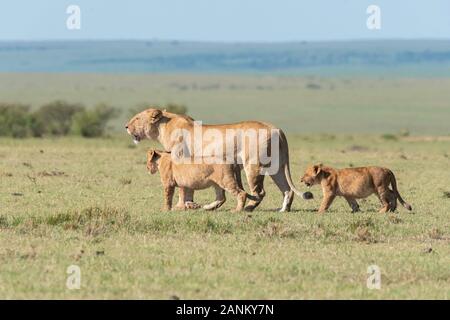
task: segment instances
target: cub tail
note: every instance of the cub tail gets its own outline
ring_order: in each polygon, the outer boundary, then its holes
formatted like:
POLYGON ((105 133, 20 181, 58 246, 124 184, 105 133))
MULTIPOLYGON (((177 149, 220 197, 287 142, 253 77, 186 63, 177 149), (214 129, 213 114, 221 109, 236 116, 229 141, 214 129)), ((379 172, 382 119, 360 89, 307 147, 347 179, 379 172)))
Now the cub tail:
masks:
POLYGON ((412 206, 403 200, 397 188, 397 185, 395 176, 391 171, 390 173, 391 181, 391 185, 394 193, 396 197, 397 197, 399 201, 406 209, 410 211, 412 210, 412 206))

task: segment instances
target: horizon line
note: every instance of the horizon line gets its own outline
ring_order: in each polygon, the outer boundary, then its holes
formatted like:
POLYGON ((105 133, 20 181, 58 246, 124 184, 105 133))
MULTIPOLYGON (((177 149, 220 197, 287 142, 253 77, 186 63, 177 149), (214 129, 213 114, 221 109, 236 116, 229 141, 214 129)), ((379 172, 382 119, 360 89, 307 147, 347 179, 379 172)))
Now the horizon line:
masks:
POLYGON ((43 39, 0 39, 0 43, 13 42, 59 42, 152 42, 169 43, 177 42, 181 43, 226 44, 296 44, 307 43, 354 42, 380 42, 384 41, 388 42, 393 41, 450 41, 450 38, 434 38, 430 37, 420 38, 411 38, 400 37, 396 38, 378 38, 374 39, 366 38, 331 39, 311 40, 291 40, 269 41, 251 41, 253 40, 245 41, 205 40, 191 40, 151 38, 84 38, 71 39, 67 38, 43 39))

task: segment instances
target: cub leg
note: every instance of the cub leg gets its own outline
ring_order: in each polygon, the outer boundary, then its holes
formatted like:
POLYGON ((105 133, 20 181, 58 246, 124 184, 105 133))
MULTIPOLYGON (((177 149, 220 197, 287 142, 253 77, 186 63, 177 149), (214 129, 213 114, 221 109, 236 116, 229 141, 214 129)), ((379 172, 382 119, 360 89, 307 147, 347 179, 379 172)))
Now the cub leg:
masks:
POLYGON ((255 201, 261 200, 258 198, 260 197, 250 196, 244 191, 242 187, 242 183, 236 176, 236 165, 231 171, 225 170, 222 179, 214 181, 222 189, 220 190, 225 190, 237 198, 237 208, 233 211, 243 211, 247 197, 255 201))
POLYGON ((396 197, 394 192, 393 191, 389 189, 388 191, 389 205, 390 208, 388 209, 392 212, 395 212, 397 207, 397 197, 396 197))
POLYGON ((175 187, 173 186, 164 186, 164 210, 166 211, 170 211, 172 208, 173 194, 174 196, 175 187))
POLYGON ((356 199, 349 197, 345 197, 346 200, 352 209, 352 212, 355 213, 360 211, 360 208, 356 200, 356 199))
POLYGON ((187 188, 180 188, 179 191, 179 199, 177 204, 174 208, 178 210, 191 209, 197 209, 202 207, 193 201, 194 190, 187 188))
POLYGON ((209 204, 203 206, 203 209, 208 210, 214 210, 220 208, 226 200, 225 194, 225 190, 220 187, 217 185, 215 185, 214 188, 215 188, 216 196, 216 200, 209 204))
POLYGON ((391 207, 390 205, 389 190, 386 188, 381 187, 377 189, 377 195, 379 199, 382 204, 382 208, 378 211, 381 213, 385 213, 389 211, 391 207))
POLYGON ((326 212, 326 210, 330 207, 336 196, 337 195, 333 194, 329 193, 331 194, 324 194, 324 196, 320 207, 318 211, 318 213, 322 213, 326 212))
POLYGON ((257 165, 248 165, 244 167, 244 168, 249 186, 250 192, 254 197, 255 195, 255 200, 250 200, 245 209, 247 211, 252 211, 259 205, 263 198, 265 194, 264 187, 264 177, 266 176, 260 174, 260 167, 257 165))
POLYGON ((237 206, 235 210, 237 212, 242 211, 244 208, 248 194, 244 190, 240 190, 240 191, 237 197, 237 206))
POLYGON ((232 195, 236 197, 237 201, 237 205, 234 211, 238 212, 243 210, 245 205, 246 200, 248 195, 244 190, 240 189, 236 186, 235 188, 227 189, 226 191, 230 192, 232 195))

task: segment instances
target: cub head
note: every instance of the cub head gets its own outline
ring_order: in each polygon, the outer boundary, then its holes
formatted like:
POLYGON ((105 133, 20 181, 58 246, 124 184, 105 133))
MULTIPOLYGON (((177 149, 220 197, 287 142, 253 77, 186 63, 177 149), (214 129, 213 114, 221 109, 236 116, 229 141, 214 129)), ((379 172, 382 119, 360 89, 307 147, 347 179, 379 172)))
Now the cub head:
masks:
POLYGON ((313 165, 308 167, 305 172, 302 178, 301 177, 301 182, 305 183, 306 187, 310 187, 316 184, 320 184, 321 179, 323 170, 323 164, 319 164, 313 165))
POLYGON ((147 153, 147 169, 151 174, 155 174, 158 170, 158 166, 159 160, 161 157, 161 151, 153 149, 149 149, 147 153))
POLYGON ((125 127, 128 133, 132 136, 134 141, 136 144, 141 140, 147 138, 156 139, 158 135, 158 128, 160 121, 164 118, 162 110, 151 108, 137 114, 127 123, 125 127))

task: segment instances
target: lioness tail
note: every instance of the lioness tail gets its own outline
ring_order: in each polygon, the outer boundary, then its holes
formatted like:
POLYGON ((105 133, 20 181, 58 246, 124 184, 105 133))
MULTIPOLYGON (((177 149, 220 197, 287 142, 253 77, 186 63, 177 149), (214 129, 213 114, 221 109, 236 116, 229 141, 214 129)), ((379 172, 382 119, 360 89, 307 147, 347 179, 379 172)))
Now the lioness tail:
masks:
POLYGON ((256 196, 252 195, 248 193, 246 193, 246 195, 247 199, 254 201, 258 201, 258 202, 262 201, 262 199, 265 195, 265 191, 262 191, 261 193, 256 196))

